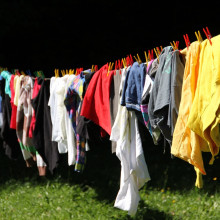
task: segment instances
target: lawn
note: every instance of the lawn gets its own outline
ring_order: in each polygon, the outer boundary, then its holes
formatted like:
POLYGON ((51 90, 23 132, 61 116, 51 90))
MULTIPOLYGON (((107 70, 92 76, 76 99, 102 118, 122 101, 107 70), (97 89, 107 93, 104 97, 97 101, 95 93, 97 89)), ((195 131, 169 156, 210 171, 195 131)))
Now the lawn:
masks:
POLYGON ((177 158, 171 158, 169 152, 164 150, 163 146, 154 146, 152 143, 144 142, 146 159, 151 177, 151 180, 140 190, 141 198, 136 215, 130 218, 125 211, 114 208, 114 202, 119 188, 120 180, 120 165, 119 161, 115 155, 111 153, 110 146, 107 142, 102 146, 91 149, 88 153, 88 160, 85 172, 81 174, 74 172, 74 167, 67 167, 66 155, 62 155, 59 166, 53 175, 48 174, 47 177, 38 177, 37 168, 26 168, 21 157, 16 161, 9 160, 4 154, 2 150, 0 152, 0 219, 86 219, 98 219, 102 220, 109 219, 160 219, 220 219, 220 188, 219 162, 218 158, 212 166, 206 165, 209 159, 209 155, 204 155, 204 158, 208 175, 204 177, 204 188, 200 190, 194 187, 195 179, 195 174, 193 168, 185 162, 177 158))

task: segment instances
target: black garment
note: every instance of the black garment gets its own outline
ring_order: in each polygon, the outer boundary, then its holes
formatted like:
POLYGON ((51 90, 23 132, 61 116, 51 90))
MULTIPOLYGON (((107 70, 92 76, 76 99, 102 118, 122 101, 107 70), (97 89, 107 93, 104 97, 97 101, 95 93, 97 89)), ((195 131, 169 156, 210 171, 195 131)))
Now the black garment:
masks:
POLYGON ((36 149, 43 159, 46 164, 47 164, 49 171, 53 174, 54 169, 58 166, 59 155, 57 142, 53 142, 52 139, 52 125, 50 112, 50 108, 48 105, 49 98, 50 96, 50 80, 45 80, 41 78, 38 78, 38 84, 42 86, 41 87, 38 94, 31 102, 33 107, 35 111, 36 122, 35 127, 33 133, 33 142, 36 149))
POLYGON ((11 112, 12 112, 10 100, 11 100, 8 94, 5 94, 5 80, 3 79, 4 80, 0 80, 0 94, 2 97, 2 106, 3 122, 3 126, 1 130, 1 137, 3 141, 3 147, 5 151, 5 154, 11 159, 17 159, 19 154, 21 153, 21 150, 17 139, 16 130, 10 128, 11 112))

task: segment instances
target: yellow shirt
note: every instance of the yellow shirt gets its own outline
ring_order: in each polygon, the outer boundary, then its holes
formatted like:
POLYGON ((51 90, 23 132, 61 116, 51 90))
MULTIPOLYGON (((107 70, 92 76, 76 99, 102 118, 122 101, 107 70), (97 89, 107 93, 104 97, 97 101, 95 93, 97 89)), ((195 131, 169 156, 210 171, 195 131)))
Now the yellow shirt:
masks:
POLYGON ((219 128, 220 120, 220 66, 220 35, 211 38, 212 46, 207 39, 202 42, 199 63, 199 73, 196 92, 195 91, 195 96, 189 116, 187 126, 197 134, 208 142, 209 150, 213 156, 217 155, 219 153, 220 139, 220 130, 219 128))
POLYGON ((206 174, 204 167, 202 155, 202 150, 207 151, 207 145, 205 141, 199 136, 186 126, 188 119, 193 100, 196 88, 199 69, 200 42, 193 42, 187 51, 185 51, 186 55, 186 60, 183 80, 182 89, 181 101, 180 103, 178 116, 173 135, 172 145, 171 150, 171 154, 184 160, 195 166, 202 174, 206 174))

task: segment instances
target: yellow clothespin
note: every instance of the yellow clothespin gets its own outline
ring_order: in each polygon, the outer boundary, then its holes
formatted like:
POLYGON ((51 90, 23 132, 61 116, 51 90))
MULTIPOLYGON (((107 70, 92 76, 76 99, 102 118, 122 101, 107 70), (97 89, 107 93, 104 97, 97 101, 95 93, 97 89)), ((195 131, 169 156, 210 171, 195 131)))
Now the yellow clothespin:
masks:
POLYGON ((172 47, 174 51, 175 49, 175 48, 173 44, 172 43, 171 41, 170 43, 172 47))
POLYGON ((159 57, 156 49, 154 47, 154 51, 157 57, 159 63, 159 57))
POLYGON ((198 31, 198 35, 201 42, 203 41, 203 39, 201 35, 200 31, 198 31))
POLYGON ((62 76, 65 76, 65 72, 66 71, 62 70, 61 71, 62 76))
POLYGON ((139 63, 139 61, 134 55, 135 60, 139 63))
POLYGON ((146 66, 148 66, 148 57, 146 51, 144 51, 146 63, 146 66))
POLYGON ((174 49, 175 50, 177 50, 177 46, 175 42, 176 41, 173 41, 174 49))
POLYGON ((110 69, 111 65, 111 61, 108 65, 107 77, 109 74, 110 69))
POLYGON ((127 63, 125 58, 123 58, 124 68, 127 67, 127 63))
POLYGON ((59 69, 55 69, 54 71, 55 73, 55 77, 59 77, 59 69))
POLYGON ((26 75, 23 70, 22 72, 21 70, 21 73, 24 77, 26 75))
POLYGON ((139 54, 137 54, 137 57, 140 64, 143 62, 141 60, 139 54))
POLYGON ((203 40, 201 36, 200 31, 197 32, 199 33, 195 32, 196 37, 199 43, 200 41, 200 44, 203 40))

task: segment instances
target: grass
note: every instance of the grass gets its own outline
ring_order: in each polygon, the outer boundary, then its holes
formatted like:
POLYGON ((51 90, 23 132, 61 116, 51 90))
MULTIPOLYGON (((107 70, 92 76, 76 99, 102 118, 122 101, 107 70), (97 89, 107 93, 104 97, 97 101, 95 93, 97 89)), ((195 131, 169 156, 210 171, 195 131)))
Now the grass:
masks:
POLYGON ((107 142, 100 146, 93 147, 88 154, 88 161, 84 174, 79 174, 73 171, 75 168, 67 166, 66 155, 61 155, 60 164, 53 176, 48 173, 47 177, 38 177, 37 168, 26 168, 22 156, 16 161, 9 160, 0 150, 0 219, 66 219, 79 219, 88 220, 93 219, 97 220, 114 219, 131 220, 135 219, 139 220, 144 219, 194 219, 220 219, 220 186, 219 160, 215 161, 214 165, 208 166, 209 155, 204 155, 204 159, 208 175, 204 177, 204 188, 200 190, 194 187, 195 179, 195 173, 191 165, 177 158, 171 158, 168 150, 163 153, 164 150, 162 146, 154 146, 149 139, 143 138, 145 156, 151 177, 151 179, 140 191, 141 198, 136 215, 132 217, 127 215, 127 212, 114 208, 114 202, 119 188, 120 180, 120 163, 116 156, 111 154, 109 142, 107 142))

